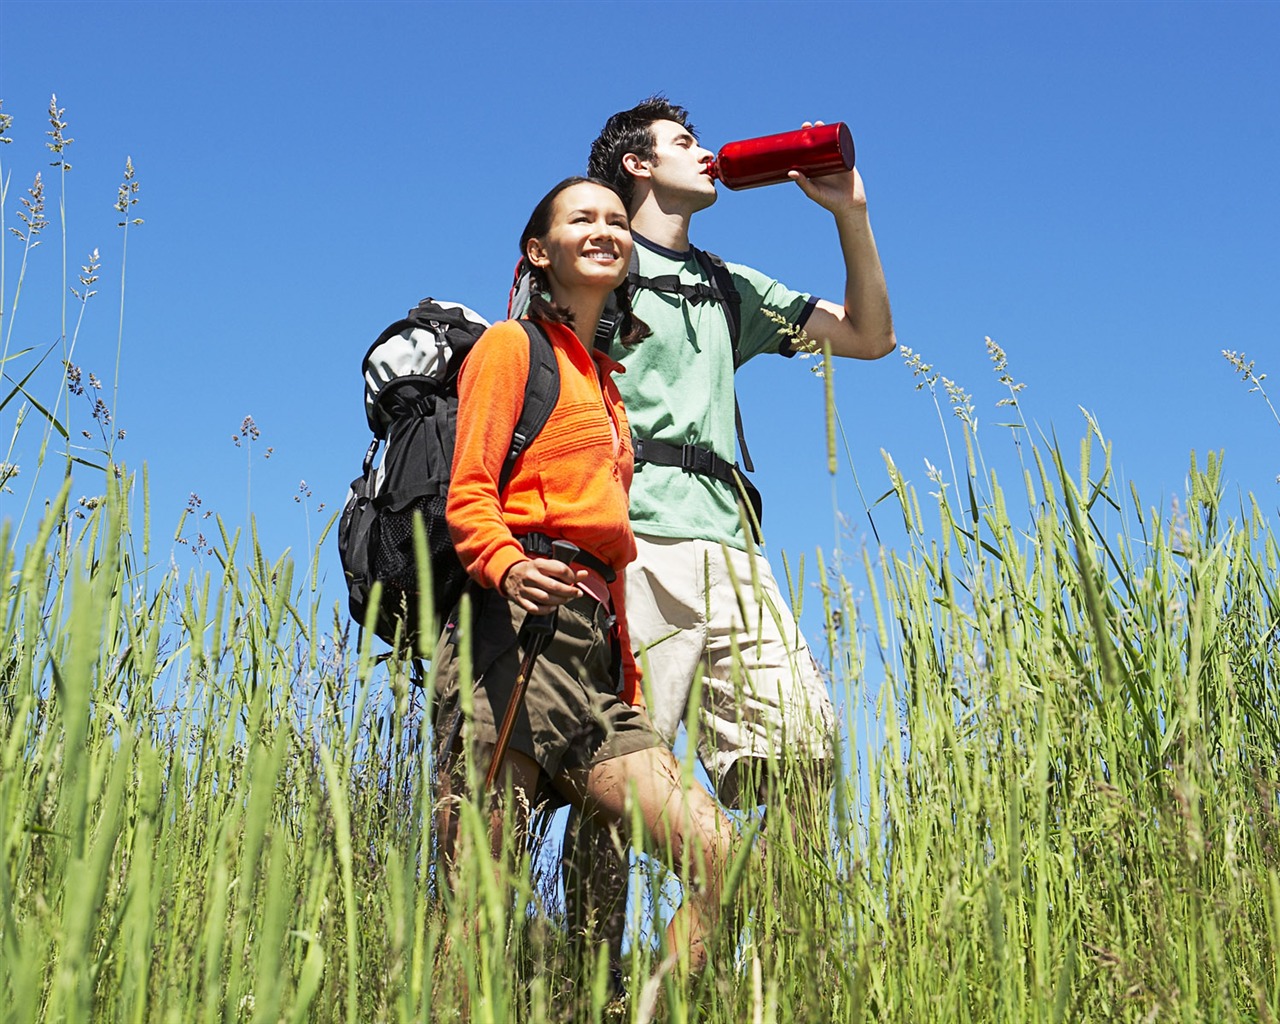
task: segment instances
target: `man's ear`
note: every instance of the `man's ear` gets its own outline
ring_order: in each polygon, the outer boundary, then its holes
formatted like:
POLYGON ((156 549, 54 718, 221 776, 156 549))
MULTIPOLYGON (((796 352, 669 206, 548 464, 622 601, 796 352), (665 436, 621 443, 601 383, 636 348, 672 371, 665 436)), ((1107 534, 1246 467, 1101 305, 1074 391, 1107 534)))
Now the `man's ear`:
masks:
POLYGON ((649 161, 644 160, 635 153, 627 153, 622 156, 621 165, 624 171, 636 178, 647 178, 651 176, 649 161))
POLYGON ((526 258, 531 265, 540 268, 545 268, 550 265, 550 260, 540 240, 536 238, 530 238, 526 246, 526 258))

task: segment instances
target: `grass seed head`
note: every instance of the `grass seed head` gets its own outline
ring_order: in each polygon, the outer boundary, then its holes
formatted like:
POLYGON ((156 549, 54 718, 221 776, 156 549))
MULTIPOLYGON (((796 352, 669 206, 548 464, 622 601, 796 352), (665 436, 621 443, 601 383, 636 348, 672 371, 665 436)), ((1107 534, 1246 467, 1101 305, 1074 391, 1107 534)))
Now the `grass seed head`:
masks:
POLYGON ((232 435, 232 440, 236 447, 241 447, 241 440, 251 443, 259 439, 261 435, 260 431, 251 415, 246 415, 243 420, 238 433, 232 435))
POLYGON ((18 210, 18 217, 26 227, 26 231, 16 228, 9 228, 12 233, 31 248, 40 244, 36 236, 47 226, 48 221, 44 214, 44 185, 41 173, 37 172, 33 185, 28 190, 27 195, 21 198, 22 209, 18 210))
POLYGON ((66 109, 57 106, 56 94, 52 94, 49 106, 48 113, 51 128, 46 134, 52 139, 46 145, 57 158, 50 165, 59 168, 65 173, 72 169, 65 157, 66 150, 75 140, 66 136, 65 131, 68 126, 67 122, 62 119, 66 109))
MULTIPOLYGON (((138 203, 139 184, 135 179, 135 171, 130 157, 127 157, 124 178, 118 189, 118 196, 114 207, 120 214, 127 214, 131 208, 138 203)), ((144 223, 143 219, 137 217, 130 219, 126 218, 118 222, 118 226, 123 227, 130 225, 140 225, 144 223)))
POLYGON ((1008 363, 1006 354, 1002 347, 988 336, 984 339, 989 357, 998 376, 998 382, 1007 387, 1010 392, 1010 397, 999 400, 996 406, 1018 406, 1017 394, 1025 388, 1025 383, 1015 381, 1008 371, 1008 363))
POLYGON ((903 345, 899 347, 905 364, 911 372, 913 377, 917 378, 916 390, 920 390, 927 386, 932 390, 939 379, 939 375, 933 372, 933 366, 924 362, 920 355, 908 346, 903 345))
MULTIPOLYGON (((816 355, 821 356, 824 348, 821 343, 807 334, 803 329, 787 320, 782 314, 770 309, 760 309, 763 316, 777 325, 779 332, 790 341, 795 354, 802 359, 808 359, 816 355)), ((823 365, 811 367, 809 371, 820 378, 824 376, 823 365)))
POLYGON ((82 302, 86 302, 91 297, 96 294, 96 289, 91 288, 99 279, 98 271, 100 267, 99 249, 95 248, 88 256, 86 264, 82 265, 78 278, 85 291, 74 288, 70 289, 73 295, 82 302))
POLYGON ((953 380, 943 376, 941 380, 953 409, 953 413, 964 422, 975 426, 974 414, 975 410, 972 401, 972 396, 953 380))

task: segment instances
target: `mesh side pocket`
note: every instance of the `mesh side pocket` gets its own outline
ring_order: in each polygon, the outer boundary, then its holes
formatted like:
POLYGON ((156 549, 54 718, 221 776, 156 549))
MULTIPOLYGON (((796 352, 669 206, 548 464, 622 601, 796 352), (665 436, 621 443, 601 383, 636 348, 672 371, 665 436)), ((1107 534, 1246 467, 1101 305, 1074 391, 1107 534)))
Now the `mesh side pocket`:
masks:
POLYGON ((431 527, 427 505, 430 499, 418 498, 404 510, 396 512, 383 512, 380 518, 380 534, 374 564, 375 577, 383 583, 384 588, 415 591, 417 584, 413 540, 413 517, 415 512, 421 512, 430 535, 431 527))
POLYGON ((404 510, 392 513, 384 512, 380 518, 380 534, 374 568, 376 576, 387 590, 401 591, 407 596, 416 594, 418 577, 414 555, 413 518, 415 512, 421 512, 427 535, 427 544, 431 565, 436 614, 443 615, 449 612, 460 594, 467 577, 454 549, 445 518, 446 496, 433 495, 417 498, 404 510))

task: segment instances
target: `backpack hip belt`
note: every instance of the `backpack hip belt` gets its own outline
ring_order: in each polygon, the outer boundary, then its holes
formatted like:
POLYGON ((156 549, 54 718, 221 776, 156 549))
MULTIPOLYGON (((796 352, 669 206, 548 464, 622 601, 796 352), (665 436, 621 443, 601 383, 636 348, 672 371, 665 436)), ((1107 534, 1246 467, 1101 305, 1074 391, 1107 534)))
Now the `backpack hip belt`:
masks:
POLYGON ((758 544, 763 542, 760 526, 763 515, 763 504, 761 494, 738 465, 725 460, 710 449, 692 444, 679 446, 655 440, 633 437, 634 458, 637 465, 644 462, 680 468, 686 472, 710 476, 730 486, 740 501, 744 499, 750 505, 753 516, 749 521, 751 532, 758 544))
MULTIPOLYGON (((597 573, 609 584, 615 583, 618 575, 609 564, 587 551, 579 549, 569 564, 576 564, 597 573)), ((555 557, 552 548, 554 538, 540 533, 530 533, 522 535, 514 535, 516 540, 520 542, 528 554, 537 557, 548 558, 555 557)))

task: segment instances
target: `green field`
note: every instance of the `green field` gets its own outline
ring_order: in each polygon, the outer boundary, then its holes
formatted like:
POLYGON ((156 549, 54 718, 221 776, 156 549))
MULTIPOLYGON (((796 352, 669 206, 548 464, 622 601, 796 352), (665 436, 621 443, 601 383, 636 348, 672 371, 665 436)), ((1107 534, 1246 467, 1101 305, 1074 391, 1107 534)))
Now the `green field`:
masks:
MULTIPOLYGON (((819 553, 817 573, 833 692, 846 713, 843 754, 828 815, 771 816, 767 845, 742 843, 729 884, 737 924, 718 933, 712 967, 692 980, 673 968, 657 938, 666 880, 660 852, 637 866, 627 998, 611 1000, 600 964, 571 970, 549 857, 521 850, 497 866, 483 852, 479 807, 463 817, 470 856, 452 893, 435 884, 427 704, 401 665, 377 664, 308 564, 263 553, 252 530, 212 529, 202 561, 174 558, 176 533, 154 525, 143 475, 111 461, 111 437, 103 435, 103 471, 74 460, 53 403, 15 389, 0 410, 48 438, 41 466, 53 492, 36 529, 6 526, 0 551, 5 639, 0 670, 0 1017, 15 1022, 534 1021, 1268 1021, 1280 1018, 1280 812, 1276 750, 1280 747, 1280 542, 1253 499, 1231 504, 1222 492, 1220 455, 1191 461, 1189 493, 1162 510, 1116 484, 1108 447, 1092 423, 1077 449, 1034 440, 1023 423, 1010 432, 1023 473, 1009 491, 985 467, 967 394, 907 352, 918 379, 948 415, 958 460, 931 474, 935 495, 918 495, 885 455, 890 493, 874 507, 901 520, 901 542, 854 558, 819 553)), ((990 349, 1018 420, 1018 394, 998 347, 990 349)), ((1236 369, 1259 388, 1263 378, 1235 356, 1236 369)))

